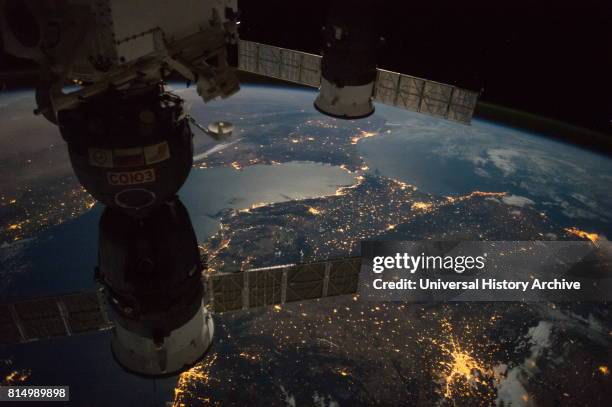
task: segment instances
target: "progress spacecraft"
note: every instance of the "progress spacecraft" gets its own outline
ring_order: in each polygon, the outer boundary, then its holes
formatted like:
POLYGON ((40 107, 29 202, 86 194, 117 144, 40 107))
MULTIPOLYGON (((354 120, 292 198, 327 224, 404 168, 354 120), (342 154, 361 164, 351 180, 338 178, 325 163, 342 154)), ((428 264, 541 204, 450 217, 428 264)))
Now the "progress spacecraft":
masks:
POLYGON ((377 68, 377 56, 380 40, 371 21, 370 2, 334 0, 323 33, 322 56, 239 39, 237 0, 6 0, 1 2, 0 27, 6 53, 36 61, 40 70, 35 113, 56 124, 68 146, 71 163, 82 186, 106 208, 100 222, 98 279, 101 290, 1 305, 2 328, 1 343, 20 342, 113 327, 112 350, 117 362, 129 371, 150 376, 173 373, 192 365, 205 353, 213 340, 212 310, 227 311, 356 292, 360 259, 341 259, 310 264, 280 266, 222 275, 202 273, 206 263, 200 257, 188 214, 176 196, 191 170, 193 153, 191 123, 218 141, 231 136, 233 124, 216 121, 205 128, 188 115, 181 98, 166 89, 163 81, 175 71, 195 86, 204 103, 219 97, 226 98, 239 91, 236 69, 319 89, 314 106, 322 114, 344 119, 358 119, 371 115, 377 102, 469 124, 478 98, 477 92, 377 68))

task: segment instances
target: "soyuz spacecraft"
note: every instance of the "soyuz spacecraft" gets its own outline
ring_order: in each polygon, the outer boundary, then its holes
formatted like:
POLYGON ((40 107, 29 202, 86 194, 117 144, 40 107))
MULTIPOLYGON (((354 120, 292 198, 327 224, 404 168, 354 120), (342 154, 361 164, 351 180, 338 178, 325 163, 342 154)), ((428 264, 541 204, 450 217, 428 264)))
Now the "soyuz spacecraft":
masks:
POLYGON ((191 123, 218 141, 231 136, 232 124, 217 121, 204 128, 186 113, 182 99, 165 89, 164 80, 175 71, 195 86, 204 103, 219 97, 226 98, 239 91, 236 69, 318 88, 314 106, 322 114, 343 119, 361 119, 374 113, 374 101, 469 125, 478 97, 477 92, 377 68, 377 51, 380 41, 371 21, 368 1, 334 0, 323 33, 322 56, 239 39, 237 0, 0 0, 0 24, 5 52, 37 62, 40 70, 35 112, 57 125, 68 146, 71 163, 81 185, 106 208, 100 222, 98 280, 102 288, 97 293, 82 293, 1 305, 2 331, 0 342, 20 342, 113 327, 112 352, 119 364, 131 372, 151 376, 176 372, 196 362, 211 345, 214 328, 210 310, 226 311, 356 292, 359 259, 342 259, 311 264, 293 265, 203 277, 203 265, 188 214, 176 195, 191 170, 193 153, 191 123))

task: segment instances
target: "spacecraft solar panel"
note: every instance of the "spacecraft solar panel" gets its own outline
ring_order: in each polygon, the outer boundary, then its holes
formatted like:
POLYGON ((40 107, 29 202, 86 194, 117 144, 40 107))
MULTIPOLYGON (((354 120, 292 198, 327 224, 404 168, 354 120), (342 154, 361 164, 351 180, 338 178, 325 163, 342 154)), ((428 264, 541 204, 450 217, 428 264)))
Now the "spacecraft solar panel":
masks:
POLYGON ((466 124, 470 123, 478 98, 478 93, 448 85, 381 69, 377 69, 377 76, 374 93, 374 100, 380 103, 394 106, 466 124))
POLYGON ((465 123, 470 123, 478 100, 478 93, 476 92, 459 88, 455 88, 451 98, 451 102, 447 117, 448 119, 465 123))
POLYGON ((13 303, 0 305, 0 343, 9 344, 63 336, 68 336, 79 333, 107 329, 111 327, 100 300, 97 292, 82 292, 60 296, 41 298, 13 303))
POLYGON ((208 287, 212 308, 215 312, 224 312, 314 299, 356 293, 361 263, 360 258, 344 258, 334 260, 249 270, 241 272, 213 275, 209 277, 208 287))
POLYGON ((12 316, 13 311, 10 304, 0 304, 0 343, 3 344, 17 343, 21 342, 21 336, 20 331, 18 327, 15 323, 12 316))
POLYGON ((281 302, 282 286, 282 274, 273 269, 264 270, 257 272, 246 273, 248 280, 248 301, 249 307, 265 306, 266 305, 277 304, 281 302))
POLYGON ((94 292, 82 292, 84 293, 68 294, 57 299, 62 302, 67 312, 67 320, 72 333, 78 333, 102 329, 109 326, 103 309, 100 303, 98 293, 94 292))
MULTIPOLYGON (((302 264, 268 267, 233 273, 215 274, 207 278, 207 292, 213 311, 224 312, 342 295, 353 294, 357 292, 361 262, 360 257, 350 257, 302 264)), ((89 291, 50 297, 45 297, 5 304, 0 304, 0 344, 13 344, 57 337, 69 336, 80 333, 109 329, 113 326, 107 315, 101 293, 96 291, 89 291)))
POLYGON ((327 292, 327 296, 333 296, 353 293, 357 292, 361 263, 360 258, 343 258, 345 259, 332 260, 331 265, 329 283, 327 292))
MULTIPOLYGON (((377 74, 373 97, 376 102, 430 115, 470 125, 471 120, 478 98, 478 93, 453 86, 381 69, 377 69, 377 74)), ((321 81, 321 56, 244 40, 239 40, 239 59, 238 68, 244 71, 319 88, 321 81)))
POLYGON ((208 294, 213 305, 213 309, 218 312, 222 312, 242 309, 243 305, 244 273, 240 272, 241 273, 234 273, 214 275, 208 278, 208 294))
POLYGON ((319 298, 323 296, 323 282, 325 270, 325 263, 298 264, 288 270, 286 289, 286 302, 292 302, 302 300, 319 298))
POLYGON ((15 304, 15 310, 21 322, 27 339, 47 338, 51 337, 62 336, 66 334, 66 327, 63 321, 62 316, 54 298, 43 298, 15 304))
POLYGON ((282 48, 258 43, 250 41, 239 40, 239 54, 238 69, 257 74, 302 84, 313 87, 319 87, 321 75, 321 56, 282 48))

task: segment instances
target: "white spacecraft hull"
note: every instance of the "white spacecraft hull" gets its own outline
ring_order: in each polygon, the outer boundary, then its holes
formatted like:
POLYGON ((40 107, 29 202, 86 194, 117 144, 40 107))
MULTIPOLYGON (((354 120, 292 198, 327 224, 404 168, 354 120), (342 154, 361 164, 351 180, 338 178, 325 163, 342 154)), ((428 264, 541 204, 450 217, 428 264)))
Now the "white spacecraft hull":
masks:
POLYGON ((125 328, 118 322, 115 327, 111 343, 113 354, 120 365, 130 372, 150 376, 170 374, 181 371, 197 362, 206 352, 211 345, 214 333, 214 325, 212 317, 206 308, 202 305, 194 317, 182 326, 171 332, 169 336, 165 338, 161 346, 155 343, 152 338, 142 336, 125 328))

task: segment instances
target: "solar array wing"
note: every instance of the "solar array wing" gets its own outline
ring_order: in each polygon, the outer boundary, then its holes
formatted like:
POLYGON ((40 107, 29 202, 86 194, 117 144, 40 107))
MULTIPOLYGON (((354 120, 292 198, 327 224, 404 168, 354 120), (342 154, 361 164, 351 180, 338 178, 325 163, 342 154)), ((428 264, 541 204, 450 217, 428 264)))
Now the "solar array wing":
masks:
POLYGON ((318 262, 254 269, 241 272, 211 275, 208 279, 208 293, 212 308, 216 312, 223 312, 313 299, 341 295, 354 294, 357 290, 361 262, 361 258, 344 258, 318 262))
MULTIPOLYGON (((275 266, 225 274, 214 274, 206 278, 207 292, 212 309, 217 312, 230 311, 356 293, 361 263, 361 258, 342 258, 333 260, 293 265, 275 266)), ((39 298, 0 305, 0 344, 19 343, 109 329, 113 326, 107 315, 102 294, 97 290, 56 296, 39 298)))
POLYGON ((25 342, 63 336, 68 336, 79 333, 108 329, 112 326, 109 321, 97 291, 68 294, 60 296, 40 298, 7 304, 0 304, 0 343, 5 344, 25 342))
MULTIPOLYGON (((373 98, 377 102, 466 124, 470 124, 471 120, 478 98, 478 93, 453 86, 381 69, 377 69, 377 75, 373 98)), ((321 80, 321 56, 244 40, 239 40, 239 57, 238 68, 244 71, 319 88, 321 80)))
POLYGON ((459 88, 455 88, 451 98, 451 102, 447 116, 448 119, 464 123, 470 123, 477 103, 479 94, 476 92, 459 88))
POLYGON ((385 70, 377 69, 377 76, 374 93, 374 101, 393 106, 467 124, 469 125, 478 99, 478 93, 476 92, 440 83, 385 70))
POLYGON ((239 40, 239 49, 238 68, 244 71, 288 81, 297 83, 317 88, 320 86, 321 72, 321 56, 282 48, 258 43, 250 41, 239 40))

